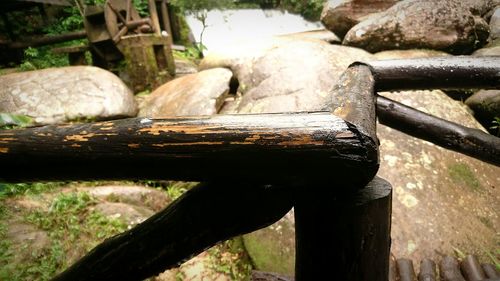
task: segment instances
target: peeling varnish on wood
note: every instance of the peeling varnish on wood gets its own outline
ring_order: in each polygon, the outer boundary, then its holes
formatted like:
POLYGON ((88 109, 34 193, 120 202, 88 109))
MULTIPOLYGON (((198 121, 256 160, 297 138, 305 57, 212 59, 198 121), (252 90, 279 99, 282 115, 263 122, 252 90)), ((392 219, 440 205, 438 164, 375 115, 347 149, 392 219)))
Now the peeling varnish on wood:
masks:
POLYGON ((312 139, 310 136, 304 136, 301 138, 297 138, 285 141, 279 142, 279 145, 287 146, 291 146, 310 145, 324 145, 324 142, 322 141, 312 139))
POLYGON ((96 135, 92 133, 88 134, 80 135, 73 135, 67 136, 65 137, 65 141, 71 141, 82 142, 86 142, 89 140, 87 139, 96 135))
POLYGON ((9 148, 4 148, 0 147, 0 153, 8 153, 9 152, 9 148))
POLYGON ((225 143, 223 142, 191 142, 189 143, 166 143, 156 144, 152 144, 153 147, 158 147, 160 148, 172 146, 185 146, 204 145, 221 145, 225 143))
POLYGON ((355 138, 356 136, 351 132, 342 132, 337 134, 336 133, 335 138, 339 139, 344 138, 355 138))
MULTIPOLYGON (((218 131, 217 130, 222 128, 219 126, 208 127, 186 126, 172 126, 160 125, 156 125, 149 128, 140 129, 139 132, 142 133, 146 133, 157 136, 163 133, 172 133, 195 134, 206 134, 208 133, 213 134, 222 133, 226 133, 228 132, 218 131)), ((236 133, 239 131, 235 130, 233 131, 236 133)))
POLYGON ((6 143, 10 141, 15 141, 18 139, 14 138, 0 138, 0 143, 6 143))
POLYGON ((38 133, 35 135, 43 137, 49 137, 53 135, 50 133, 38 133))
POLYGON ((90 138, 100 136, 115 136, 118 134, 100 134, 90 133, 86 134, 86 131, 83 131, 84 134, 73 135, 67 136, 65 137, 64 141, 86 142, 90 140, 90 138))
POLYGON ((130 148, 132 148, 136 149, 140 147, 140 144, 128 144, 129 149, 130 148))

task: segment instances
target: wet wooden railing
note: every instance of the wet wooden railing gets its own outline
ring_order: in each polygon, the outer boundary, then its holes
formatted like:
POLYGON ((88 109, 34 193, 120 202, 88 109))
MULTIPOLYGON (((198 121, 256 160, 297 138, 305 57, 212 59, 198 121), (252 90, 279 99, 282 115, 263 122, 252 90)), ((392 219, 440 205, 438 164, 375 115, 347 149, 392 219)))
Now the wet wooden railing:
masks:
POLYGON ((341 94, 320 112, 247 115, 225 115, 205 117, 156 119, 142 118, 74 125, 62 125, 16 130, 0 131, 0 181, 119 179, 173 179, 205 182, 189 191, 165 209, 132 229, 105 241, 53 280, 141 280, 176 266, 216 243, 273 224, 294 206, 296 219, 296 280, 387 280, 389 273, 391 199, 392 191, 390 183, 375 177, 379 165, 376 117, 383 123, 409 134, 496 165, 500 165, 500 139, 483 132, 440 119, 376 95, 377 91, 421 88, 500 88, 500 58, 480 58, 457 57, 447 58, 375 62, 370 64, 355 63, 346 71, 333 91, 341 94))

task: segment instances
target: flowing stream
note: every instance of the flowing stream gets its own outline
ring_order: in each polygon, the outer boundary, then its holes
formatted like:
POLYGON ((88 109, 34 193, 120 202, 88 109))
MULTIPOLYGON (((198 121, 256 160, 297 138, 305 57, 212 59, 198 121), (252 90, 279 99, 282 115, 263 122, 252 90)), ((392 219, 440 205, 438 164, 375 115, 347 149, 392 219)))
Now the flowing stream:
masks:
MULTIPOLYGON (((214 10, 208 12, 207 21, 207 27, 203 35, 203 43, 207 50, 216 50, 238 40, 248 40, 254 38, 264 38, 284 34, 314 30, 323 28, 320 22, 311 22, 306 20, 299 15, 291 14, 285 11, 277 10, 245 9, 239 9, 235 10, 214 10)), ((196 19, 193 15, 187 15, 187 21, 197 42, 199 41, 201 32, 203 27, 200 21, 196 19)))

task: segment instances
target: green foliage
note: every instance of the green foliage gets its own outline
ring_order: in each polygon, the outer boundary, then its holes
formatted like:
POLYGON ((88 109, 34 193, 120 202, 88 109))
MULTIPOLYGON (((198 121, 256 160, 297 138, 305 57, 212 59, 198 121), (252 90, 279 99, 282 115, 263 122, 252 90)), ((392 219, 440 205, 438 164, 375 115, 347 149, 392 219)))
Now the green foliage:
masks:
POLYGON ((37 195, 42 193, 51 191, 64 185, 66 183, 60 182, 50 182, 48 183, 22 183, 14 184, 0 183, 0 199, 10 197, 21 195, 37 195))
POLYGON ((53 53, 49 47, 46 46, 37 48, 28 47, 24 52, 24 59, 19 68, 23 71, 27 71, 48 68, 53 67, 57 67, 68 66, 69 62, 67 56, 63 54, 57 54, 53 53))
MULTIPOLYGON (((200 51, 197 47, 191 46, 188 47, 187 46, 185 51, 181 51, 173 50, 173 55, 178 58, 185 59, 191 61, 195 63, 198 61, 199 61, 200 57, 201 56, 200 51)), ((207 49, 204 47, 203 47, 203 48, 207 49)))
POLYGON ((23 115, 12 114, 4 113, 0 113, 0 129, 10 129, 20 127, 25 127, 29 126, 33 124, 33 119, 27 116, 23 115))
POLYGON ((133 4, 134 6, 138 11, 141 17, 148 17, 149 15, 148 1, 146 0, 133 0, 133 4))
MULTIPOLYGON (((146 0, 132 0, 132 2, 134 6, 138 12, 141 17, 148 17, 149 15, 148 1, 146 0)), ((86 5, 91 5, 102 6, 105 4, 106 0, 85 0, 84 3, 86 5)))
POLYGON ((293 13, 297 13, 301 15, 306 19, 311 20, 319 20, 323 6, 326 0, 282 0, 280 3, 280 7, 285 9, 293 13))
POLYGON ((60 34, 72 31, 81 30, 84 28, 83 23, 83 19, 77 7, 73 6, 64 8, 61 14, 53 20, 51 24, 43 28, 42 31, 47 34, 60 34))
POLYGON ((179 8, 181 11, 194 14, 199 13, 205 12, 210 10, 219 9, 224 9, 232 6, 234 1, 228 0, 171 0, 170 3, 175 6, 179 8))

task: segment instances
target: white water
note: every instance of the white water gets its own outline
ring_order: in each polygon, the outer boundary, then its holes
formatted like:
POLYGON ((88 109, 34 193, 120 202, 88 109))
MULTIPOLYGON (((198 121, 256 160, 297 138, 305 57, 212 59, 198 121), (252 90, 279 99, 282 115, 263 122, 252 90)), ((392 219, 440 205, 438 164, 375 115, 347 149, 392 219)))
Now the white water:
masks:
MULTIPOLYGON (((291 14, 285 11, 275 10, 244 9, 238 10, 227 10, 221 11, 217 10, 209 11, 207 18, 207 27, 203 36, 203 43, 208 50, 215 50, 220 49, 235 41, 252 39, 253 38, 264 38, 284 34, 314 30, 322 28, 321 22, 308 22, 299 15, 291 14)), ((199 41, 202 28, 202 23, 190 14, 186 18, 196 40, 199 41)))

